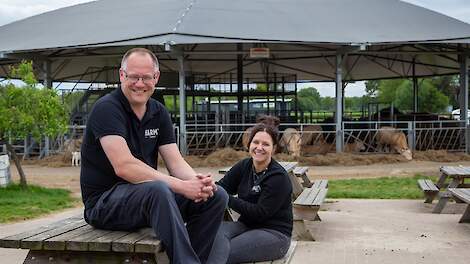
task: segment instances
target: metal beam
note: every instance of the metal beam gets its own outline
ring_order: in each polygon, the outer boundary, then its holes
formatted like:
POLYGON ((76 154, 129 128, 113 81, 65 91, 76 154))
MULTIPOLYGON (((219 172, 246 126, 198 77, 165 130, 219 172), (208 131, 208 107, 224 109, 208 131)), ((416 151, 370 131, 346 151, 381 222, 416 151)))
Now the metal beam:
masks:
POLYGON ((342 66, 343 54, 339 53, 336 56, 336 110, 335 114, 336 132, 336 152, 338 153, 343 152, 342 126, 343 108, 342 104, 343 100, 343 95, 342 72, 342 66))
POLYGON ((186 89, 185 76, 184 58, 184 54, 181 50, 177 56, 177 57, 179 64, 179 88, 180 110, 180 126, 179 130, 180 136, 180 152, 184 155, 188 154, 187 153, 187 144, 186 137, 187 139, 186 130, 186 110, 185 108, 186 104, 185 87, 186 89))
POLYGON ((413 110, 415 113, 418 112, 418 84, 416 74, 416 69, 415 58, 413 58, 412 70, 413 88, 413 110))
POLYGON ((43 60, 42 71, 43 83, 44 87, 51 88, 52 88, 52 84, 51 65, 51 61, 47 60, 45 60, 44 62, 43 60))
MULTIPOLYGON (((243 114, 243 95, 242 97, 243 87, 243 55, 239 52, 237 55, 237 92, 238 90, 237 100, 238 112, 243 114)), ((243 48, 243 44, 239 43, 237 45, 237 51, 240 52, 244 49, 243 48)), ((243 122, 244 120, 243 115, 242 116, 242 123, 245 123, 243 122)))
POLYGON ((460 120, 465 120, 464 126, 465 128, 465 148, 467 153, 470 153, 469 131, 468 106, 468 98, 469 78, 468 69, 469 63, 468 54, 459 54, 460 68, 460 94, 459 92, 460 98, 460 120))

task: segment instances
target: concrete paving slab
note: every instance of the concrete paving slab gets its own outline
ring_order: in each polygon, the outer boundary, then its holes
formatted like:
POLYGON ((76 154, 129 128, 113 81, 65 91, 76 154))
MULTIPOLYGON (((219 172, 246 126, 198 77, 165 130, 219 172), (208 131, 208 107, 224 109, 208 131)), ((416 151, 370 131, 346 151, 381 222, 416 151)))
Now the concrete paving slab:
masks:
POLYGON ((459 224, 458 221, 465 207, 463 204, 449 204, 443 214, 432 214, 432 206, 420 200, 379 200, 339 199, 325 204, 326 211, 319 211, 323 222, 311 222, 306 225, 314 234, 317 241, 313 242, 299 242, 297 249, 291 263, 311 263, 334 264, 395 263, 467 263, 470 258, 470 224, 459 224))

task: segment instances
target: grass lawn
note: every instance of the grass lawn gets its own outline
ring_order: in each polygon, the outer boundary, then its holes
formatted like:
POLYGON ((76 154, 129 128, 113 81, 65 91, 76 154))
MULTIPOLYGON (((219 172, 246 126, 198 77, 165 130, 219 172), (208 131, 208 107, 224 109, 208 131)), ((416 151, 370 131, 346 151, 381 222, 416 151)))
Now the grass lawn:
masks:
POLYGON ((73 207, 76 203, 77 199, 72 197, 68 190, 58 189, 50 189, 38 186, 30 185, 25 189, 22 189, 18 184, 12 184, 5 188, 0 188, 0 223, 33 218, 47 213, 66 208, 73 207))
POLYGON ((375 199, 420 199, 424 198, 423 192, 420 189, 417 184, 417 179, 431 179, 435 182, 437 177, 430 177, 419 175, 412 177, 387 177, 368 179, 359 179, 337 180, 329 180, 329 188, 327 198, 352 198, 375 199))

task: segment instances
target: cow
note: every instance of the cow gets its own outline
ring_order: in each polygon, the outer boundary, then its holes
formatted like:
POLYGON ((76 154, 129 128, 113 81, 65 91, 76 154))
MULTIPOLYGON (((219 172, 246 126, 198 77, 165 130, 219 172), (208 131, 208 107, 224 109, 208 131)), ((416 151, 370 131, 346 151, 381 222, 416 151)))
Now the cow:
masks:
POLYGON ((308 125, 303 127, 302 131, 301 140, 301 146, 309 145, 313 145, 325 143, 325 140, 322 133, 322 127, 319 125, 308 125))
MULTIPOLYGON (((302 152, 304 155, 317 154, 326 154, 329 152, 335 152, 336 150, 336 146, 337 145, 324 142, 323 143, 312 145, 308 145, 302 146, 302 152)), ((346 143, 343 147, 343 151, 347 153, 351 153, 360 152, 366 149, 366 148, 363 142, 361 141, 356 140, 356 141, 350 143, 346 143)))
POLYGON ((283 133, 281 139, 279 142, 280 147, 281 147, 287 150, 288 154, 292 155, 295 157, 300 157, 300 152, 301 148, 300 144, 301 142, 301 138, 300 134, 296 129, 292 128, 288 128, 283 131, 283 133))
POLYGON ((384 126, 379 129, 376 136, 377 146, 380 151, 384 151, 388 147, 388 151, 394 151, 402 155, 408 160, 412 160, 412 155, 411 151, 408 146, 406 135, 401 131, 393 127, 384 126))
POLYGON ((344 147, 344 152, 360 152, 365 150, 366 148, 366 147, 362 141, 356 140, 354 142, 345 144, 344 147))

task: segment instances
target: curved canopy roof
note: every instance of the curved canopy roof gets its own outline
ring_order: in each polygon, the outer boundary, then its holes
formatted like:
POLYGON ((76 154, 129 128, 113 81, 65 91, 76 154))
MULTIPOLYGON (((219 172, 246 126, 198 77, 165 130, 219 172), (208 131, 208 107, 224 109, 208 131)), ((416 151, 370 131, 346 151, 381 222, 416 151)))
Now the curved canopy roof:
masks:
MULTIPOLYGON (((164 71, 178 71, 174 54, 165 50, 162 45, 167 44, 179 47, 186 55, 188 71, 204 74, 236 72, 236 54, 244 54, 245 74, 262 74, 268 72, 277 72, 285 74, 296 74, 299 80, 317 81, 334 79, 334 57, 337 52, 346 54, 344 66, 347 80, 402 77, 411 75, 411 62, 416 62, 415 74, 421 76, 458 73, 457 54, 468 49, 470 42, 470 25, 447 16, 397 0, 172 0, 100 0, 44 13, 0 27, 0 64, 12 63, 21 57, 52 61, 52 71, 56 80, 89 80, 106 81, 114 78, 121 54, 131 46, 147 46, 160 54, 164 71), (248 56, 250 47, 270 47, 270 59, 252 59, 248 56), (100 77, 81 73, 99 71, 112 71, 100 77), (237 50, 237 43, 244 43, 242 50, 237 50)), ((0 69, 0 76, 6 73, 0 69)))

